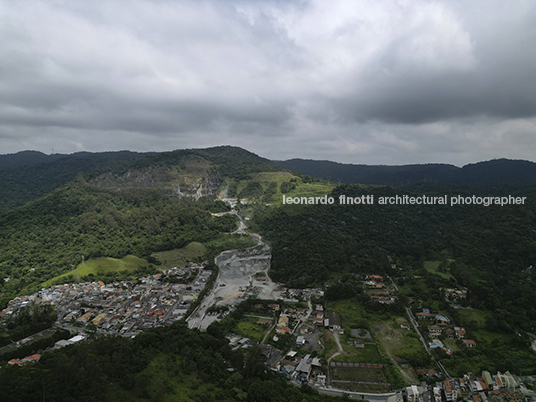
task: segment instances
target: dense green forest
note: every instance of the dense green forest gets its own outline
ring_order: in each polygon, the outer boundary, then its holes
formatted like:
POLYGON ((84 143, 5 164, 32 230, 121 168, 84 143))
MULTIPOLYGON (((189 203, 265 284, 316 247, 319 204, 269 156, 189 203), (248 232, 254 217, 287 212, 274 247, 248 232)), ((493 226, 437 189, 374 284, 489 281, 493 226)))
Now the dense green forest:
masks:
MULTIPOLYGON (((273 255, 271 276, 276 280, 298 287, 322 283, 338 272, 368 273, 373 272, 389 272, 388 256, 394 256, 405 267, 421 268, 424 260, 454 260, 453 273, 458 283, 469 288, 469 302, 473 307, 505 311, 502 315, 510 327, 533 331, 536 327, 536 291, 534 285, 534 270, 529 268, 536 262, 536 241, 534 229, 536 222, 535 188, 517 189, 518 194, 529 197, 526 205, 499 206, 397 205, 292 205, 260 211, 255 217, 255 229, 264 234, 273 247, 273 255)), ((412 194, 406 191, 385 187, 370 187, 351 185, 341 185, 330 194, 335 198, 342 194, 354 197, 371 194, 376 197, 412 194)), ((483 194, 501 195, 506 191, 515 194, 515 189, 494 189, 483 194)))
POLYGON ((204 242, 218 237, 220 233, 234 230, 237 224, 235 216, 229 215, 218 217, 211 216, 209 210, 222 210, 220 204, 207 200, 174 199, 150 189, 128 189, 119 191, 99 189, 81 179, 55 191, 46 197, 11 211, 0 216, 0 277, 10 280, 0 282, 0 307, 4 307, 9 300, 22 292, 32 293, 45 281, 71 269, 80 263, 83 255, 85 259, 102 256, 120 258, 129 254, 145 257, 156 251, 168 250, 182 247, 193 241, 204 242))
POLYGON ((319 395, 309 387, 297 388, 288 384, 284 378, 271 373, 264 364, 264 357, 260 348, 232 351, 225 337, 217 331, 200 332, 196 330, 188 330, 183 320, 168 327, 154 328, 131 339, 116 337, 105 337, 83 342, 52 352, 45 352, 38 364, 29 364, 22 367, 7 367, 0 370, 0 393, 3 401, 39 401, 43 400, 64 401, 243 401, 297 401, 327 401, 335 398, 319 395))

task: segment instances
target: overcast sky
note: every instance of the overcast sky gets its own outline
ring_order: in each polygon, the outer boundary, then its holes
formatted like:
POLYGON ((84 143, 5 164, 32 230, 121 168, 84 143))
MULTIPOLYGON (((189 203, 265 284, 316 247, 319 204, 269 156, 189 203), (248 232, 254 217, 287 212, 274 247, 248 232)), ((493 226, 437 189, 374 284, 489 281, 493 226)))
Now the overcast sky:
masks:
POLYGON ((464 0, 433 1, 391 0, 184 1, 168 0, 16 1, 0 0, 0 154, 30 149, 61 153, 122 150, 157 151, 231 144, 271 159, 310 158, 352 163, 389 164, 440 162, 458 165, 501 157, 536 160, 536 1, 464 0))

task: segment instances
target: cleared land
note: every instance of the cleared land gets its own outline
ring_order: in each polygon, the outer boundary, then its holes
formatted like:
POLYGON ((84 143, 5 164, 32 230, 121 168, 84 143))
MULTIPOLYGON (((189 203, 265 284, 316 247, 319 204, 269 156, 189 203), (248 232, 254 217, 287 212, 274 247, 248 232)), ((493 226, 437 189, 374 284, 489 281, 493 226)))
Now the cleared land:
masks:
POLYGON ((291 188, 288 192, 284 193, 286 197, 302 197, 300 196, 310 197, 323 196, 328 194, 336 187, 336 183, 321 182, 305 183, 298 177, 288 172, 263 172, 250 175, 251 179, 241 181, 237 183, 236 194, 239 194, 249 183, 256 182, 261 184, 263 191, 276 184, 275 192, 270 203, 276 205, 282 204, 283 194, 281 190, 281 184, 290 182, 292 180, 296 180, 290 183, 291 188))
POLYGON ((343 328, 349 332, 350 328, 365 328, 367 322, 364 318, 364 312, 361 306, 353 299, 344 299, 342 300, 332 301, 328 302, 327 307, 328 311, 334 311, 340 314, 341 316, 343 328))
POLYGON ((103 273, 107 273, 119 271, 134 270, 142 267, 146 267, 148 264, 147 260, 131 255, 127 255, 121 259, 117 259, 109 257, 101 257, 93 259, 90 259, 78 265, 76 269, 70 272, 65 273, 49 280, 43 283, 42 286, 45 287, 51 286, 52 283, 59 281, 64 277, 71 275, 78 277, 82 277, 91 274, 97 275, 103 273))
POLYGON ((441 261, 424 261, 424 267, 428 272, 441 276, 442 278, 446 279, 455 278, 448 272, 442 272, 438 270, 438 268, 441 263, 441 261))
POLYGON ((486 320, 489 314, 481 310, 473 309, 460 309, 456 311, 458 324, 462 326, 466 326, 470 325, 477 328, 484 328, 486 325, 486 320))
POLYGON ((333 359, 333 361, 342 362, 370 363, 381 363, 382 361, 381 357, 375 344, 367 344, 362 348, 357 348, 354 346, 349 344, 345 344, 341 342, 341 346, 342 346, 345 353, 338 356, 333 359))
POLYGON ((168 269, 174 267, 178 267, 183 266, 194 260, 203 256, 207 252, 207 248, 204 244, 197 242, 193 242, 182 248, 167 251, 157 252, 152 255, 163 264, 159 267, 162 269, 168 269))
MULTIPOLYGON (((252 339, 256 340, 261 341, 265 334, 267 330, 271 325, 271 322, 265 323, 267 322, 262 323, 263 319, 256 317, 249 317, 245 316, 236 326, 234 332, 238 335, 252 339)), ((271 321, 274 319, 267 318, 271 321)))
MULTIPOLYGON (((427 353, 424 348, 417 335, 413 330, 408 331, 400 328, 400 324, 409 325, 405 317, 400 316, 386 322, 375 322, 372 327, 380 329, 380 331, 375 331, 374 335, 387 355, 393 359, 398 363, 402 363, 412 356, 421 356, 426 357, 427 353)), ((399 365, 400 370, 403 371, 404 378, 414 383, 418 383, 418 379, 415 372, 412 368, 399 365)))
POLYGON ((338 351, 338 348, 334 338, 330 331, 326 329, 324 329, 324 335, 323 339, 324 345, 324 355, 327 360, 330 356, 331 356, 338 351))
POLYGON ((354 367, 344 367, 336 366, 334 367, 330 367, 333 385, 339 388, 362 392, 388 392, 390 389, 385 375, 382 368, 354 367))

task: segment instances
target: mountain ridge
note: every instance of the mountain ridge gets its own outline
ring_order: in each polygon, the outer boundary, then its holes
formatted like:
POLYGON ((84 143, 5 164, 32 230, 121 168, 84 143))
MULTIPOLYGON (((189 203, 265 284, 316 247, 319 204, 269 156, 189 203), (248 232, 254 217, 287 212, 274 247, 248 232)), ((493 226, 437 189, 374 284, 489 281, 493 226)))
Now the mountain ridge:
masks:
POLYGON ((165 180, 174 181, 174 185, 180 185, 186 189, 186 193, 193 192, 197 194, 200 190, 200 186, 204 186, 200 195, 206 195, 206 190, 212 194, 223 182, 226 177, 238 178, 263 171, 281 171, 285 170, 267 159, 238 147, 220 146, 203 149, 188 149, 165 152, 154 152, 140 153, 129 151, 121 151, 96 153, 82 152, 59 156, 55 159, 48 159, 44 154, 34 151, 12 155, 0 155, 0 186, 3 190, 0 196, 0 210, 7 210, 42 196, 75 179, 81 173, 86 180, 92 180, 105 187, 157 187, 165 180), (98 179, 103 175, 107 175, 106 180, 98 179), (137 182, 132 177, 141 178, 137 182))
POLYGON ((454 165, 437 163, 401 165, 380 165, 346 164, 336 162, 299 159, 273 162, 284 168, 314 177, 350 184, 387 185, 397 187, 410 187, 424 183, 432 183, 445 185, 475 187, 499 185, 529 185, 536 184, 536 163, 524 160, 514 160, 504 158, 467 164, 460 168, 454 165))

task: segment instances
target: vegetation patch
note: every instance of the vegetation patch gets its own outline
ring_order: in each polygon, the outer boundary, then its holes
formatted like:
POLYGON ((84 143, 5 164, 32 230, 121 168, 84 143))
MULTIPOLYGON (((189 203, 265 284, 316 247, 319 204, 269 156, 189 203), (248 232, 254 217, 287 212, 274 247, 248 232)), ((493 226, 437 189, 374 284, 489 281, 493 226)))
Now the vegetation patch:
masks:
POLYGON ((382 367, 377 367, 372 368, 366 367, 334 366, 336 367, 330 367, 332 379, 332 384, 339 388, 362 392, 387 392, 391 389, 382 367))
POLYGON ((407 320, 403 317, 399 317, 389 322, 377 322, 372 325, 376 328, 380 328, 381 330, 375 332, 375 336, 387 353, 400 356, 401 357, 409 353, 419 353, 424 356, 428 356, 416 333, 412 329, 408 331, 400 328, 400 325, 408 325, 407 320))
POLYGON ((108 257, 101 257, 87 260, 82 263, 80 263, 76 269, 70 272, 58 276, 47 281, 42 284, 43 287, 48 287, 55 283, 61 282, 61 279, 70 276, 81 278, 88 275, 92 274, 96 276, 103 274, 114 272, 136 270, 136 269, 148 266, 147 260, 132 255, 128 255, 120 259, 108 257))
POLYGON ((444 263, 440 261, 424 261, 424 268, 429 272, 440 276, 445 279, 454 279, 453 275, 449 272, 447 270, 444 263))
POLYGON ((333 361, 345 362, 368 363, 382 363, 382 359, 375 344, 365 344, 363 348, 356 347, 352 345, 345 344, 341 344, 345 353, 338 356, 333 359, 333 361))
POLYGON ((270 323, 259 323, 259 317, 252 317, 244 316, 236 325, 234 332, 238 335, 248 338, 253 339, 260 341, 262 340, 267 330, 270 326, 270 323))
POLYGON ((480 310, 474 309, 460 309, 456 311, 456 315, 457 321, 459 325, 476 329, 479 328, 486 328, 486 320, 489 315, 485 312, 480 310))
POLYGON ((333 301, 328 302, 327 306, 327 310, 336 312, 341 315, 342 324, 346 331, 348 327, 348 333, 350 328, 361 328, 368 329, 368 321, 364 317, 365 312, 360 305, 353 297, 349 299, 345 299, 333 301))
POLYGON ((229 234, 220 234, 219 236, 212 240, 204 243, 209 252, 216 252, 218 253, 227 250, 238 250, 245 249, 250 247, 254 247, 256 244, 253 240, 250 235, 243 235, 237 234, 233 235, 229 234))
POLYGON ((183 266, 204 256, 207 252, 207 248, 204 244, 197 242, 192 242, 183 248, 153 253, 153 255, 161 264, 160 268, 166 269, 183 266))

